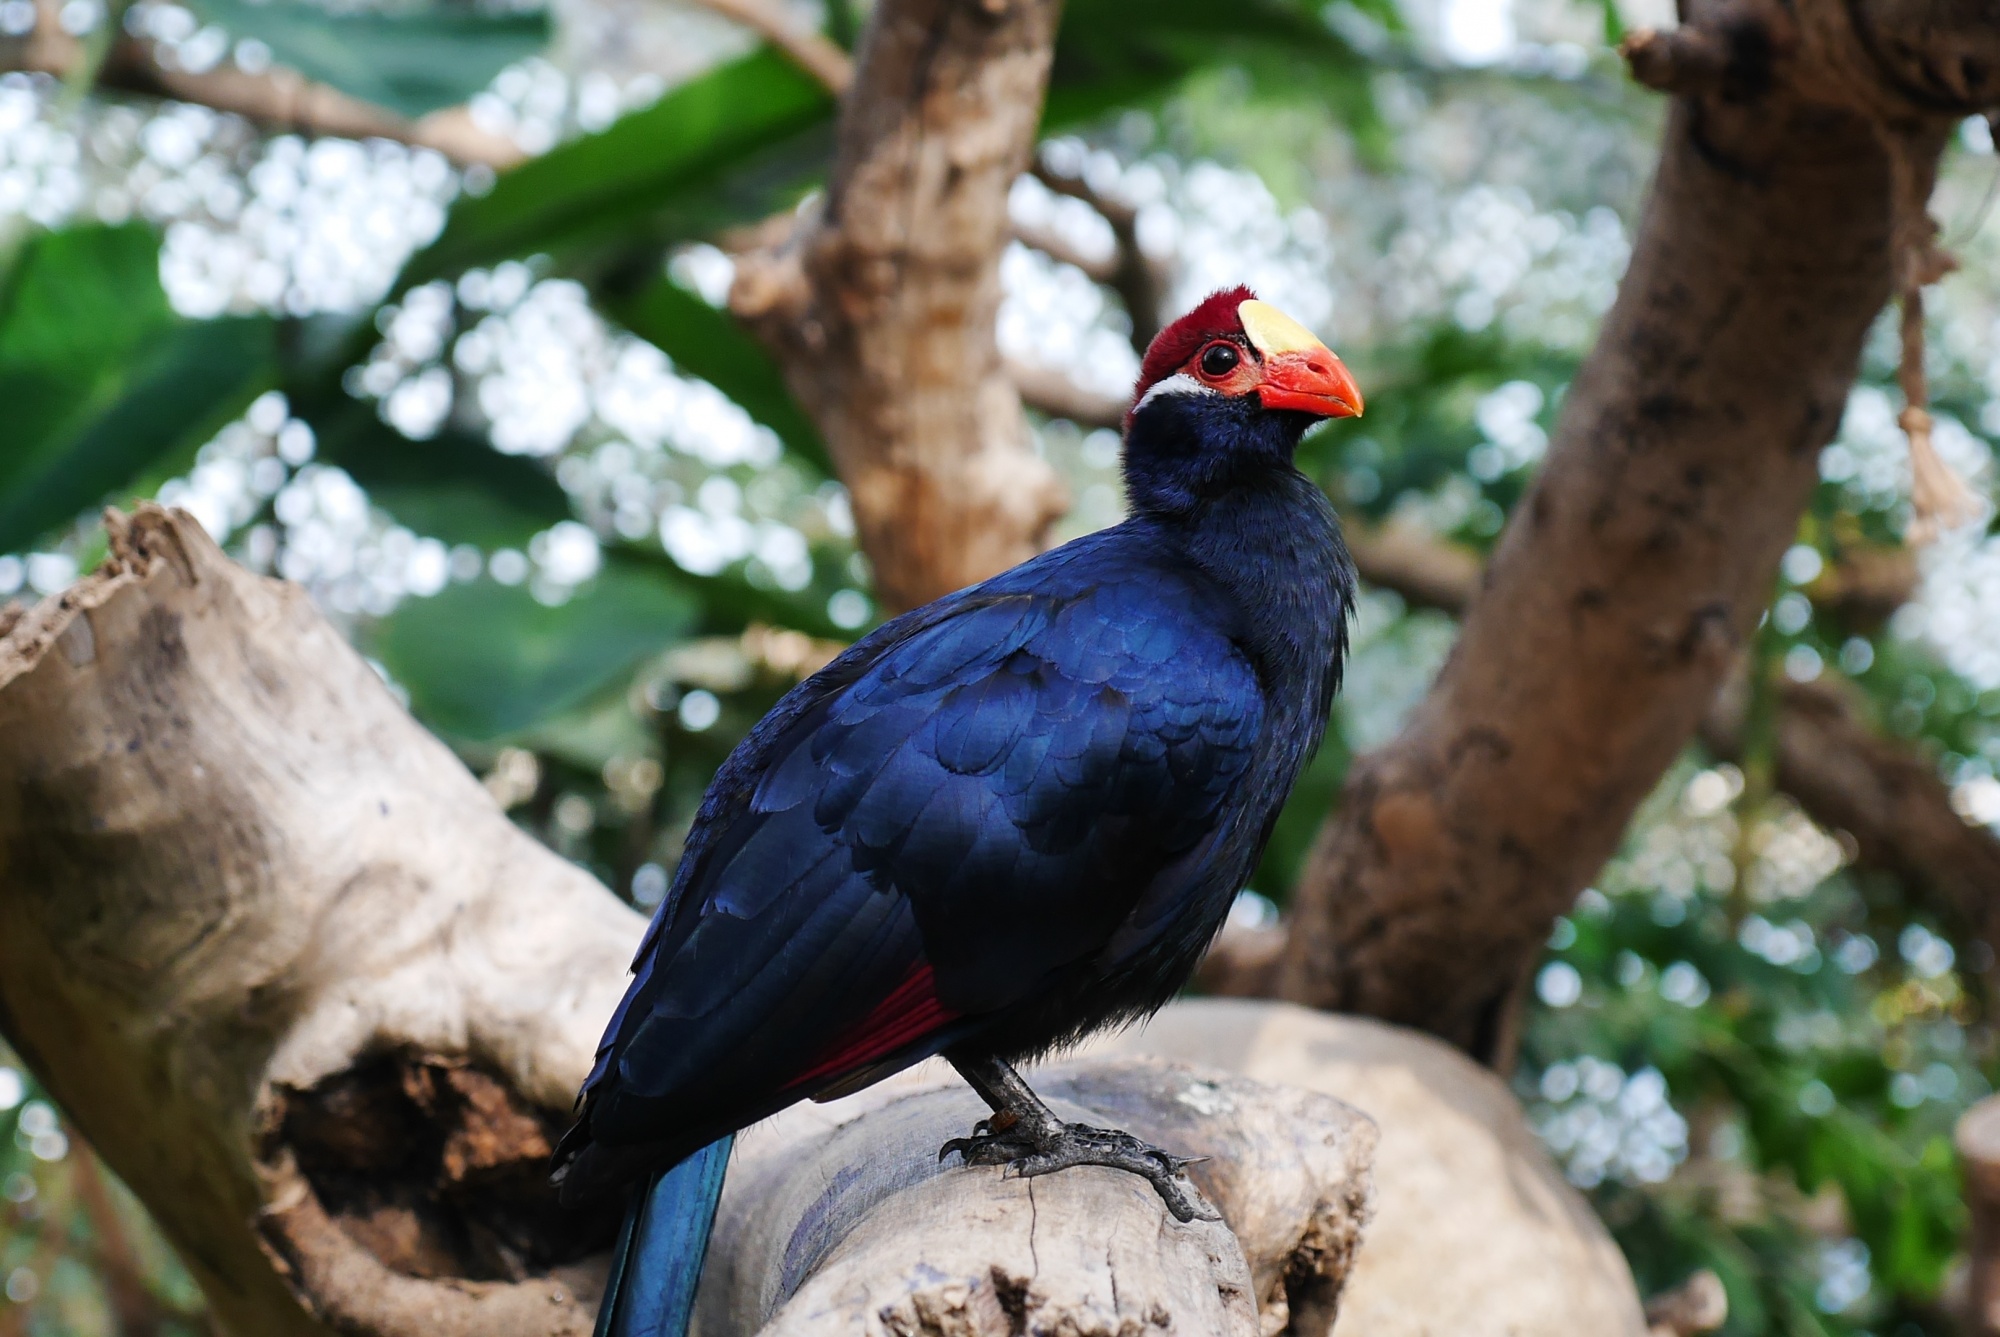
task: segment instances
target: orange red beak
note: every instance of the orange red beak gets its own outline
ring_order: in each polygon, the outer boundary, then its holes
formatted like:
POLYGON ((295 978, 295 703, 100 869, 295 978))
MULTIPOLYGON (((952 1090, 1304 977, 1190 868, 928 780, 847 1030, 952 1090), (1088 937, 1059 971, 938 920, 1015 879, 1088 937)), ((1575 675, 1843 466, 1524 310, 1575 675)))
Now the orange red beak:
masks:
POLYGON ((1357 385, 1340 359, 1302 325, 1260 300, 1244 301, 1237 310, 1246 335, 1263 358, 1263 377, 1256 390, 1265 408, 1299 410, 1327 418, 1360 417, 1365 404, 1357 385))
POLYGON ((1323 348, 1310 352, 1290 352, 1266 358, 1264 379, 1257 390, 1265 408, 1300 410, 1328 418, 1357 417, 1363 413, 1363 398, 1350 373, 1336 355, 1323 348))

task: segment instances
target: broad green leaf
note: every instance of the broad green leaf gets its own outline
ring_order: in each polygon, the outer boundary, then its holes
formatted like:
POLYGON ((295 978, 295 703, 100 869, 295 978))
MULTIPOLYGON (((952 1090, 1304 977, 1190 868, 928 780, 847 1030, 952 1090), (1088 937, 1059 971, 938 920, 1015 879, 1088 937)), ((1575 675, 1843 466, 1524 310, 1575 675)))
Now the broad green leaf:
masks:
POLYGON ((817 553, 814 560, 822 577, 803 590, 788 591, 752 584, 738 565, 711 576, 696 576, 681 569, 661 548, 648 544, 620 545, 616 550, 621 560, 660 571, 661 577, 698 595, 702 605, 701 633, 734 635, 753 623, 799 630, 816 637, 844 641, 854 638, 855 632, 836 626, 827 615, 826 604, 832 589, 846 583, 837 577, 826 580, 838 563, 827 554, 817 553))
POLYGON ((393 678, 409 692, 413 711, 438 730, 464 740, 486 741, 518 733, 586 701, 646 657, 687 634, 700 616, 699 600, 658 569, 611 556, 598 576, 558 607, 544 606, 523 586, 506 587, 488 579, 450 586, 433 598, 408 600, 378 628, 373 648, 393 678))
POLYGON ((627 695, 614 680, 590 699, 559 714, 506 737, 505 742, 598 774, 613 758, 660 757, 659 735, 641 721, 629 704, 627 695))
POLYGON ((174 318, 158 281, 158 239, 149 227, 135 223, 116 227, 92 225, 39 234, 25 244, 0 293, 0 362, 17 362, 30 357, 57 363, 79 359, 100 360, 104 353, 125 351, 174 318))
POLYGON ((1616 48, 1625 38, 1627 31, 1623 17, 1615 0, 1596 0, 1602 13, 1603 37, 1606 45, 1616 48))
POLYGON ((1256 0, 1226 7, 1197 0, 1159 0, 1140 6, 1120 0, 1073 0, 1066 5, 1058 37, 1043 124, 1050 131, 1098 117, 1117 108, 1156 101, 1198 68, 1234 64, 1285 83, 1314 89, 1349 113, 1367 115, 1370 104, 1355 105, 1345 75, 1365 71, 1366 62, 1322 19, 1320 5, 1302 0, 1256 0))
POLYGON ((0 501, 0 553, 23 547, 192 445, 240 409, 274 375, 272 325, 264 318, 188 321, 172 315, 157 279, 157 240, 149 230, 137 225, 113 228, 93 226, 40 235, 24 247, 0 300, 0 501))
POLYGON ((348 400, 331 405, 324 413, 305 412, 318 437, 318 459, 346 470, 369 494, 372 500, 414 531, 452 543, 471 543, 486 549, 524 546, 533 535, 572 515, 567 496, 551 474, 534 460, 501 454, 477 437, 450 427, 431 440, 417 441, 405 437, 378 418, 371 404, 348 400))
POLYGON ((157 238, 148 228, 137 224, 118 228, 92 227, 42 234, 23 247, 0 305, 0 377, 5 377, 5 451, 0 453, 0 487, 12 485, 33 462, 23 445, 52 438, 88 419, 100 398, 111 393, 122 362, 172 324, 173 317, 157 278, 157 238))
POLYGON ((190 8, 238 37, 254 37, 269 46, 276 61, 353 96, 411 118, 463 102, 487 86, 503 68, 539 53, 548 43, 551 28, 546 12, 485 12, 470 5, 433 3, 407 10, 351 9, 339 13, 311 0, 190 0, 190 8))
POLYGON ((824 151, 801 137, 830 125, 834 102, 821 86, 779 55, 761 50, 677 87, 653 106, 623 118, 602 132, 573 141, 504 174, 486 196, 462 198, 452 210, 441 237, 407 265, 401 286, 567 245, 650 229, 659 241, 690 237, 763 215, 800 190, 823 165, 824 151))
POLYGON ((631 299, 611 299, 608 312, 635 333, 667 352, 681 369, 716 386, 761 423, 771 428, 791 451, 824 472, 832 473, 825 447, 815 427, 792 399, 778 366, 734 319, 662 275, 631 299))

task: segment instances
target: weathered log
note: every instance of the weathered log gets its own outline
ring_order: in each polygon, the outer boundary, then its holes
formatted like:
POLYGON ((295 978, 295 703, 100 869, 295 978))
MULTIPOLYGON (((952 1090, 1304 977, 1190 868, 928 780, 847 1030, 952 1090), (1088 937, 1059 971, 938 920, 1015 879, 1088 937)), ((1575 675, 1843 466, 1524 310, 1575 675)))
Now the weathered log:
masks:
POLYGON ((829 1107, 798 1107, 743 1135, 731 1172, 699 1305, 700 1337, 826 1337, 855 1333, 984 1337, 1022 1333, 1124 1334, 1156 1331, 1253 1337, 1285 1331, 1326 1332, 1367 1221, 1374 1127, 1353 1109, 1322 1095, 1148 1059, 1102 1058, 1035 1071, 1029 1078, 1065 1118, 1126 1129, 1180 1153, 1209 1157, 1189 1171, 1228 1223, 1174 1221, 1150 1187, 1125 1173, 1093 1168, 1022 1180, 997 1168, 939 1164, 938 1148, 988 1112, 947 1067, 936 1063, 829 1107))
MULTIPOLYGON (((1341 1294, 1338 1337, 1645 1337, 1647 1327, 1629 1267, 1589 1205, 1552 1165, 1504 1083, 1460 1052, 1428 1035, 1360 1018, 1331 1016, 1288 1005, 1230 1000, 1179 1002, 1141 1028, 1092 1044, 1085 1055, 1144 1053, 1337 1096, 1369 1116, 1380 1130, 1374 1156, 1375 1203, 1364 1246, 1341 1294)), ((1296 1325, 1293 1332, 1321 1337, 1323 1329, 1296 1325)))
POLYGON ((113 528, 105 570, 20 617, 0 643, 0 1028, 106 1160, 153 1211, 231 1333, 267 1335, 322 1332, 536 1334, 589 1332, 592 1301, 562 1269, 601 1247, 614 1221, 560 1213, 544 1186, 547 1151, 620 988, 643 923, 587 876, 517 830, 451 753, 421 729, 298 588, 255 577, 226 561, 191 518, 149 507, 113 528))

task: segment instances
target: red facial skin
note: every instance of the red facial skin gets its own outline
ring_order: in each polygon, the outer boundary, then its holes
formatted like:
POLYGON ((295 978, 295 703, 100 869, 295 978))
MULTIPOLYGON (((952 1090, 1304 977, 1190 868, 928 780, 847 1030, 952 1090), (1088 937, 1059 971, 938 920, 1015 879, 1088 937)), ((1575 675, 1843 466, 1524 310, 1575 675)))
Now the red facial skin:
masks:
POLYGON ((1330 418, 1360 416, 1364 399, 1340 359, 1322 346, 1266 356, 1252 344, 1237 313, 1242 303, 1256 296, 1247 286, 1217 291, 1159 334, 1145 353, 1133 403, 1157 382, 1179 373, 1229 396, 1257 393, 1265 408, 1292 409, 1330 418), (1216 342, 1230 342, 1241 354, 1238 365, 1220 377, 1207 376, 1200 369, 1201 356, 1216 342))
POLYGON ((1266 358, 1241 334, 1210 339, 1180 368, 1181 372, 1227 396, 1256 393, 1265 408, 1298 410, 1329 418, 1360 416, 1364 402, 1356 384, 1339 358, 1324 348, 1289 351, 1266 358), (1203 370, 1202 363, 1210 348, 1219 342, 1231 345, 1240 354, 1236 366, 1223 375, 1214 377, 1203 370))

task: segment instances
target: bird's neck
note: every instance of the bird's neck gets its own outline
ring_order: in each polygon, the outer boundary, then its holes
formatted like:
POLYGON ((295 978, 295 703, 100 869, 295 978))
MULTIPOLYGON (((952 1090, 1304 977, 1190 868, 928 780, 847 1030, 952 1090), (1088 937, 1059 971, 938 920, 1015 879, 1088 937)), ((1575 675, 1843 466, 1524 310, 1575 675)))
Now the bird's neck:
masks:
POLYGON ((1154 519, 1186 555, 1229 596, 1243 614, 1246 646, 1269 681, 1286 685, 1279 706, 1304 712, 1313 724, 1323 721, 1338 679, 1346 644, 1346 620, 1353 594, 1353 570, 1332 509, 1320 488, 1289 465, 1250 471, 1194 508, 1154 519))

